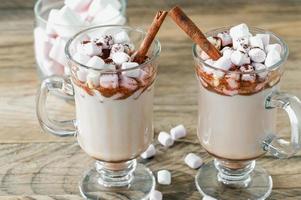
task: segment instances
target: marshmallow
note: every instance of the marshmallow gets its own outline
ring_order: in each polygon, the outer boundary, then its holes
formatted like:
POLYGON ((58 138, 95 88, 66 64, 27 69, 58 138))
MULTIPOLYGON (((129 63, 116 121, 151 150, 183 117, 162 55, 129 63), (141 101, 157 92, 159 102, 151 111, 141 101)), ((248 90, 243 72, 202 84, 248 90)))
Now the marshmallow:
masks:
POLYGON ((270 39, 270 35, 268 34, 256 34, 257 37, 261 38, 262 41, 264 46, 267 46, 269 43, 270 39))
POLYGON ((150 200, 162 200, 163 198, 163 197, 162 193, 156 190, 153 190, 150 194, 150 200))
POLYGON ((113 62, 117 64, 117 65, 121 65, 121 64, 129 61, 130 59, 129 55, 123 52, 116 52, 118 53, 114 53, 112 56, 112 58, 113 62))
POLYGON ((223 57, 227 58, 231 58, 231 56, 234 50, 232 48, 225 46, 227 47, 224 47, 221 51, 221 52, 223 55, 223 57))
POLYGON ((111 64, 105 64, 103 69, 110 70, 116 70, 116 69, 115 65, 111 64))
POLYGON ((101 12, 109 5, 116 9, 114 10, 119 10, 121 7, 121 5, 119 1, 117 0, 93 0, 90 6, 89 5, 88 14, 89 16, 93 17, 97 15, 97 13, 101 12))
POLYGON ((151 143, 145 152, 144 151, 141 155, 140 154, 141 158, 146 159, 153 157, 156 153, 156 150, 154 145, 152 144, 151 143))
POLYGON ((240 51, 234 51, 231 55, 231 62, 237 66, 242 66, 240 65, 248 64, 250 63, 250 59, 247 54, 240 51))
POLYGON ((196 169, 200 167, 203 163, 202 159, 200 157, 193 153, 189 153, 188 156, 187 154, 184 160, 187 165, 191 168, 196 169))
POLYGON ((213 44, 219 51, 221 49, 222 43, 221 39, 218 37, 209 37, 207 38, 210 43, 213 44))
POLYGON ((124 52, 127 52, 125 53, 130 54, 135 48, 134 44, 130 43, 125 43, 127 44, 123 44, 124 48, 124 52))
POLYGON ((237 89, 239 85, 236 79, 232 78, 227 78, 226 80, 230 88, 233 90, 233 89, 237 89))
POLYGON ((217 200, 217 199, 210 196, 204 196, 202 200, 217 200))
POLYGON ((162 132, 159 133, 158 139, 159 143, 166 147, 169 147, 173 145, 174 143, 174 142, 171 136, 167 133, 162 131, 162 132))
POLYGON ((87 80, 87 74, 88 74, 86 69, 80 69, 76 72, 78 80, 80 80, 82 82, 86 82, 87 80))
POLYGON ((106 35, 104 36, 99 39, 98 40, 96 43, 97 44, 101 43, 102 48, 105 49, 110 49, 114 43, 113 38, 111 35, 106 35))
POLYGON ((138 88, 138 84, 136 80, 132 78, 126 76, 122 76, 120 82, 120 86, 126 88, 127 90, 134 91, 138 88))
POLYGON ((65 5, 66 5, 71 9, 75 11, 83 11, 88 9, 88 7, 92 0, 66 0, 64 1, 65 5))
POLYGON ((78 52, 76 52, 73 57, 74 60, 81 64, 85 64, 84 65, 90 60, 90 56, 82 54, 78 52))
POLYGON ((121 14, 117 9, 112 6, 113 5, 108 4, 108 5, 95 15, 94 18, 91 23, 95 25, 104 24, 114 24, 111 22, 109 23, 109 21, 114 19, 115 18, 119 17, 121 14))
POLYGON ((264 49, 264 45, 263 42, 261 38, 257 36, 254 36, 249 38, 250 46, 254 48, 257 47, 261 49, 264 49))
POLYGON ((49 57, 64 66, 67 64, 67 58, 66 58, 64 50, 65 50, 66 41, 63 39, 59 37, 58 36, 55 40, 54 44, 49 53, 49 57))
POLYGON ((251 49, 248 53, 248 54, 250 57, 250 58, 252 61, 260 63, 260 62, 264 62, 266 57, 266 54, 262 49, 258 48, 255 48, 251 49))
POLYGON ((256 74, 254 73, 248 73, 250 72, 254 72, 254 67, 251 65, 244 65, 240 67, 240 71, 248 74, 242 74, 241 76, 241 80, 245 81, 254 82, 256 78, 256 74))
POLYGON ((216 61, 214 62, 213 66, 219 69, 225 70, 229 70, 232 66, 231 58, 222 56, 223 57, 221 57, 216 61))
MULTIPOLYGON (((267 69, 267 68, 264 64, 260 63, 254 63, 256 62, 252 63, 252 65, 255 69, 256 71, 261 70, 267 69)), ((268 73, 267 71, 263 71, 265 72, 257 73, 257 74, 259 77, 263 79, 266 78, 266 77, 268 73)))
POLYGON ((105 64, 104 60, 101 58, 97 56, 93 56, 87 63, 86 66, 96 69, 103 69, 105 64))
POLYGON ((122 5, 121 6, 120 0, 105 0, 105 1, 116 9, 118 10, 121 9, 122 5))
POLYGON ((170 133, 173 140, 177 140, 178 139, 186 136, 186 131, 185 127, 181 124, 182 125, 179 125, 175 127, 170 130, 170 133))
POLYGON ((250 34, 248 26, 246 24, 242 23, 243 24, 240 24, 231 28, 230 31, 230 36, 234 39, 246 37, 249 37, 250 34))
POLYGON ((118 86, 118 75, 116 74, 104 74, 100 76, 100 82, 99 80, 101 87, 106 88, 117 88, 118 86))
POLYGON ((130 41, 130 39, 127 33, 128 32, 122 31, 114 35, 114 43, 125 43, 130 41))
POLYGON ((271 67, 272 66, 280 61, 281 61, 281 57, 278 51, 274 49, 275 50, 272 50, 268 52, 266 57, 265 64, 267 67, 271 67))
POLYGON ((158 170, 157 176, 157 180, 159 184, 164 185, 170 185, 171 183, 171 173, 167 170, 160 170, 159 172, 158 170))
POLYGON ((123 45, 121 44, 113 44, 112 49, 111 47, 110 55, 111 55, 117 52, 124 52, 125 49, 123 45))
POLYGON ((49 35, 56 35, 55 26, 56 23, 58 22, 57 19, 59 15, 59 10, 55 9, 51 9, 49 13, 46 27, 46 33, 49 35))
POLYGON ((42 64, 41 69, 45 74, 49 76, 54 75, 64 75, 64 66, 60 64, 55 61, 49 60, 45 59, 47 60, 44 60, 42 64))
POLYGON ((97 72, 93 70, 89 70, 88 72, 87 79, 87 83, 89 88, 91 88, 99 86, 99 72, 97 72))
POLYGON ((232 43, 232 38, 229 33, 230 32, 225 31, 225 32, 218 33, 217 38, 218 36, 221 40, 222 44, 222 46, 226 46, 232 43))
POLYGON ((141 70, 139 69, 132 69, 131 71, 131 67, 132 68, 139 66, 139 64, 135 62, 124 62, 126 63, 122 63, 121 69, 130 69, 126 71, 121 72, 123 73, 121 74, 128 76, 128 77, 137 78, 140 76, 141 70))
POLYGON ((233 48, 240 51, 244 52, 248 52, 250 49, 249 43, 249 39, 247 38, 237 38, 239 39, 234 39, 233 42, 233 48))
POLYGON ((89 43, 82 44, 77 48, 81 48, 82 49, 78 49, 80 53, 90 56, 93 56, 102 55, 102 47, 97 45, 96 43, 92 42, 87 42, 89 43))
POLYGON ((268 44, 265 48, 266 52, 268 53, 273 50, 276 50, 280 55, 281 53, 281 49, 282 51, 281 45, 277 43, 273 44, 268 44))

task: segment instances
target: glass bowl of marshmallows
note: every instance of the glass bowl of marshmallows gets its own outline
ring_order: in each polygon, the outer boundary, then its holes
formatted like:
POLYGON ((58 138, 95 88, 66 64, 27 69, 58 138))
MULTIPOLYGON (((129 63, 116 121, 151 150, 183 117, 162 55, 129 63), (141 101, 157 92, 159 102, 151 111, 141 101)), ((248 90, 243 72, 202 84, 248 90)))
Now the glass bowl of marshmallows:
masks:
POLYGON ((126 22, 126 0, 38 0, 35 5, 34 9, 35 15, 34 42, 35 55, 38 73, 41 79, 45 77, 54 75, 67 76, 71 73, 67 65, 67 59, 64 52, 67 41, 78 32, 91 26, 102 25, 124 25, 126 22))

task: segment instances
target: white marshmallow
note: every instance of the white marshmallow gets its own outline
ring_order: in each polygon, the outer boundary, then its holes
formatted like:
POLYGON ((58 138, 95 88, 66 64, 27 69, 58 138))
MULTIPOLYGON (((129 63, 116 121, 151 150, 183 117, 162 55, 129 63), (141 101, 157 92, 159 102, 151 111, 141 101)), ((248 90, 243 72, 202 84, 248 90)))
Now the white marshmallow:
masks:
POLYGON ((104 69, 105 63, 103 59, 97 56, 93 56, 88 62, 87 64, 86 62, 86 66, 96 69, 104 69))
POLYGON ((268 67, 270 67, 277 63, 281 60, 281 57, 278 51, 276 50, 272 50, 268 52, 266 57, 265 64, 268 67))
POLYGON ((74 60, 81 64, 82 64, 86 65, 90 59, 90 56, 82 54, 78 52, 76 52, 73 57, 74 60))
POLYGON ((96 43, 92 42, 87 42, 89 43, 82 44, 78 47, 82 49, 79 50, 80 53, 90 56, 102 55, 102 47, 97 45, 96 43))
POLYGON ((257 37, 261 38, 262 41, 264 46, 268 45, 270 40, 270 35, 268 34, 256 34, 257 37))
POLYGON ((158 170, 157 176, 157 180, 159 184, 164 185, 170 185, 171 183, 171 173, 167 170, 160 170, 159 172, 158 170))
POLYGON ((243 24, 240 24, 231 28, 230 31, 230 35, 232 38, 233 39, 241 38, 245 37, 249 37, 250 34, 248 26, 246 24, 242 23, 243 24))
POLYGON ((116 70, 116 69, 115 65, 111 64, 104 64, 104 68, 102 69, 111 70, 116 70))
POLYGON ((227 58, 231 58, 231 56, 234 50, 232 48, 228 47, 224 47, 221 51, 221 52, 223 55, 223 57, 227 58))
MULTIPOLYGON (((212 74, 214 72, 214 68, 213 70, 212 68, 205 65, 202 65, 202 69, 208 74, 212 74)), ((214 65, 214 61, 211 59, 209 59, 205 61, 206 64, 210 66, 213 66, 214 65)))
POLYGON ((119 10, 121 7, 121 5, 119 1, 117 0, 93 0, 90 6, 89 5, 88 14, 89 16, 94 17, 98 13, 103 11, 108 5, 109 5, 116 9, 114 10, 119 10))
POLYGON ((109 21, 114 19, 115 18, 119 17, 121 14, 118 10, 111 5, 108 4, 106 7, 101 10, 101 12, 97 12, 97 13, 94 17, 94 18, 91 23, 95 25, 98 24, 114 24, 111 22, 109 23, 109 21))
POLYGON ((213 66, 220 69, 225 70, 229 70, 232 66, 231 58, 229 57, 225 57, 224 56, 220 57, 217 61, 214 62, 213 66))
POLYGON ((78 80, 80 80, 82 82, 86 82, 87 80, 87 74, 88 74, 86 69, 80 69, 76 72, 78 80))
POLYGON ((105 0, 105 1, 116 9, 118 10, 121 9, 122 6, 119 0, 105 0))
POLYGON ((81 26, 83 24, 83 20, 81 19, 80 15, 79 15, 68 7, 69 6, 65 6, 61 8, 57 14, 56 20, 60 25, 71 26, 81 26))
POLYGON ((217 38, 218 36, 221 40, 222 44, 222 46, 226 46, 232 43, 232 38, 229 33, 230 32, 225 31, 225 32, 218 33, 217 38))
POLYGON ((47 76, 56 75, 64 75, 64 66, 60 64, 55 61, 50 60, 46 59, 44 59, 42 64, 41 69, 45 75, 46 74, 47 76))
POLYGON ((257 47, 261 49, 264 49, 264 45, 263 42, 261 38, 257 36, 254 36, 249 38, 250 46, 254 48, 257 47))
MULTIPOLYGON (((268 68, 264 65, 265 64, 259 63, 254 62, 253 64, 252 62, 252 65, 255 69, 256 71, 266 69, 268 68)), ((263 79, 266 78, 266 77, 268 73, 266 70, 265 72, 257 73, 258 76, 263 79)))
POLYGON ((123 45, 121 44, 113 44, 112 49, 111 47, 110 55, 112 56, 114 53, 119 52, 124 52, 125 49, 123 45))
POLYGON ((169 147, 173 145, 174 143, 173 139, 171 137, 168 133, 162 131, 162 132, 159 133, 158 139, 159 143, 166 147, 169 147))
POLYGON ((105 49, 110 49, 114 43, 113 38, 111 35, 105 35, 99 39, 98 40, 96 43, 100 43, 102 44, 102 48, 105 49))
POLYGON ((99 86, 99 76, 100 78, 99 72, 97 72, 93 70, 89 70, 88 72, 87 79, 88 87, 91 88, 99 86))
POLYGON ((137 89, 138 85, 137 81, 132 78, 125 76, 121 76, 120 85, 122 87, 124 87, 128 89, 128 90, 135 91, 137 89))
POLYGON ((83 11, 87 9, 88 9, 88 7, 92 0, 66 0, 64 1, 65 5, 66 5, 71 9, 75 11, 83 11))
MULTIPOLYGON (((139 69, 133 69, 131 70, 123 71, 122 74, 128 76, 128 77, 137 78, 140 76, 141 70, 139 69)), ((139 64, 135 62, 124 62, 126 63, 122 63, 122 65, 121 69, 129 69, 139 66, 139 64)))
POLYGON ((163 197, 162 193, 156 190, 153 190, 150 194, 150 200, 162 200, 163 198, 163 197))
POLYGON ((268 53, 273 50, 277 51, 280 55, 282 50, 282 49, 280 44, 276 43, 274 44, 268 44, 265 48, 266 52, 268 53))
POLYGON ((221 39, 217 37, 209 37, 207 38, 210 43, 213 44, 219 51, 221 49, 222 43, 221 39))
POLYGON ((233 48, 240 51, 244 52, 248 52, 250 48, 249 43, 249 39, 247 38, 236 38, 238 39, 233 39, 233 48))
POLYGON ((193 153, 189 153, 188 156, 187 154, 184 160, 187 165, 191 168, 196 169, 200 167, 203 163, 202 159, 200 157, 193 153))
POLYGON ((217 200, 217 199, 210 196, 204 196, 202 200, 217 200))
POLYGON ((241 76, 241 80, 246 81, 254 82, 256 78, 256 74, 254 73, 248 73, 249 72, 254 72, 254 67, 251 65, 243 65, 245 66, 241 66, 240 69, 241 72, 247 73, 247 74, 242 74, 241 76))
POLYGON ((237 66, 242 66, 240 65, 248 64, 250 63, 250 59, 247 54, 240 51, 234 51, 231 55, 231 62, 237 66))
POLYGON ((125 43, 130 41, 130 39, 127 33, 128 32, 122 31, 120 32, 116 34, 115 34, 113 38, 114 38, 114 43, 118 43, 122 44, 120 43, 125 43))
POLYGON ((117 88, 118 86, 118 75, 116 74, 104 74, 100 76, 100 85, 105 88, 117 88))
POLYGON ((250 57, 250 58, 252 61, 260 63, 260 62, 264 62, 266 57, 266 53, 264 52, 265 51, 259 48, 255 48, 251 49, 248 53, 248 54, 250 57))
POLYGON ((55 26, 56 23, 60 21, 57 20, 59 15, 59 10, 55 9, 51 9, 48 16, 46 28, 46 33, 49 35, 56 35, 55 26))
POLYGON ((66 41, 63 39, 59 37, 58 36, 55 40, 54 44, 49 53, 49 57, 59 63, 64 66, 67 64, 67 59, 65 55, 65 49, 66 41))
POLYGON ((141 155, 140 154, 141 158, 146 159, 153 157, 156 153, 156 150, 154 145, 152 144, 151 143, 145 152, 144 151, 141 155))
POLYGON ((186 131, 185 127, 181 124, 182 125, 179 125, 175 127, 170 130, 170 133, 173 140, 177 140, 178 139, 186 136, 186 131))
POLYGON ((114 53, 112 56, 112 58, 113 62, 117 64, 117 65, 121 65, 121 64, 129 61, 130 59, 129 55, 123 52, 116 52, 118 53, 114 53))

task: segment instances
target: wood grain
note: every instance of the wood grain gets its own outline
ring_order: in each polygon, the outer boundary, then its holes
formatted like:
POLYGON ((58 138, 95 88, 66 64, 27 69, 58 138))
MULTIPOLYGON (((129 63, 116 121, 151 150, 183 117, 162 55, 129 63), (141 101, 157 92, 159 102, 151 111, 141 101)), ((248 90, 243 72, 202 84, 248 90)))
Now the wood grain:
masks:
MULTIPOLYGON (((0 157, 0 200, 52 200, 81 199, 77 186, 78 181, 83 171, 93 164, 93 160, 88 157, 79 147, 73 138, 58 138, 42 133, 35 115, 35 96, 39 81, 35 68, 32 33, 34 24, 34 17, 32 9, 34 0, 2 0, 0 6, 0 157)), ((158 187, 164 194, 164 199, 171 200, 197 200, 201 198, 194 185, 194 176, 197 172, 186 167, 183 162, 184 156, 190 152, 195 152, 202 156, 206 162, 212 159, 200 146, 196 137, 197 109, 197 86, 194 74, 190 40, 168 17, 159 33, 159 38, 162 44, 162 52, 160 60, 159 74, 156 86, 154 113, 156 134, 163 129, 167 131, 174 125, 182 123, 188 128, 188 137, 180 141, 171 149, 165 149, 157 145, 160 153, 152 160, 142 161, 155 172, 160 169, 170 169, 173 175, 173 182, 172 186, 158 187)), ((167 9, 177 4, 181 5, 187 14, 205 31, 214 28, 243 22, 275 32, 285 40, 290 48, 290 56, 285 65, 287 71, 282 78, 282 89, 301 97, 301 41, 300 37, 301 27, 301 2, 297 0, 289 0, 285 1, 277 0, 269 1, 257 0, 248 2, 241 0, 229 1, 215 0, 209 1, 187 0, 138 1, 130 0, 128 8, 129 24, 138 27, 147 28, 158 9, 167 9)), ((299 155, 288 160, 277 160, 268 155, 257 161, 273 175, 274 187, 270 199, 281 200, 301 199, 301 159, 299 155)), ((73 106, 52 97, 48 106, 52 110, 51 115, 56 118, 65 119, 73 117, 73 106)), ((279 112, 278 127, 281 136, 288 138, 289 124, 285 113, 279 112)))

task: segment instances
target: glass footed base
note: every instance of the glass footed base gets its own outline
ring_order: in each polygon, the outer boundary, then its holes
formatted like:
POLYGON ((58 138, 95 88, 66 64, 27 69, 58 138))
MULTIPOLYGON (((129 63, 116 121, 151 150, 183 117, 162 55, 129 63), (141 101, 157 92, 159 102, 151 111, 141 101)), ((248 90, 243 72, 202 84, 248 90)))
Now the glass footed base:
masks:
POLYGON ((256 165, 254 169, 250 174, 250 181, 247 187, 236 187, 232 186, 232 187, 226 185, 218 181, 218 171, 215 166, 213 161, 209 163, 202 166, 199 170, 195 178, 196 186, 198 190, 203 196, 208 196, 220 200, 227 200, 231 199, 240 200, 263 200, 267 198, 270 194, 272 190, 272 179, 270 175, 261 167, 256 165))
POLYGON ((133 174, 133 178, 130 184, 126 186, 120 187, 106 187, 99 183, 100 177, 99 173, 96 171, 95 167, 92 168, 85 173, 79 185, 80 192, 83 197, 90 200, 113 200, 111 199, 118 200, 145 200, 149 198, 150 193, 155 187, 155 179, 151 171, 142 164, 138 164, 133 174))

